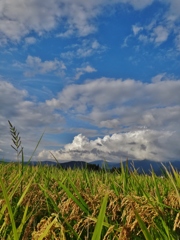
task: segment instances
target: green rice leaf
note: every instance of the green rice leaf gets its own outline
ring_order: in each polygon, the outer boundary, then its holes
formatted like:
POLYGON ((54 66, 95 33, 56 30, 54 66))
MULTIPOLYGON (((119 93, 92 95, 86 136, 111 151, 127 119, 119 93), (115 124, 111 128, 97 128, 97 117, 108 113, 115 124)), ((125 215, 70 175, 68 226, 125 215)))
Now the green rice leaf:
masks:
POLYGON ((2 190, 3 194, 8 210, 10 218, 11 224, 12 224, 12 228, 14 239, 14 240, 18 240, 19 239, 16 226, 14 217, 11 206, 8 196, 6 189, 3 182, 1 178, 0 179, 0 183, 2 190))
POLYGON ((135 215, 141 229, 143 233, 146 240, 153 240, 153 237, 152 239, 151 235, 148 230, 143 221, 136 210, 133 211, 135 211, 135 215))
POLYGON ((103 224, 103 223, 105 216, 107 204, 108 199, 108 195, 106 194, 101 205, 101 208, 98 216, 97 221, 94 232, 93 233, 92 240, 101 240, 101 235, 103 224))

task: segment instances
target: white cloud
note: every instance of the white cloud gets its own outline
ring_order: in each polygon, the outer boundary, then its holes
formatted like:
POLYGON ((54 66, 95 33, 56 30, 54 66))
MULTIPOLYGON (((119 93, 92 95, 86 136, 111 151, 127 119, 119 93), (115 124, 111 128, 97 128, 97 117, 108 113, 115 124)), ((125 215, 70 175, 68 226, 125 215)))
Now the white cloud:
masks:
POLYGON ((25 40, 25 44, 27 45, 31 45, 36 43, 36 38, 32 37, 26 37, 25 40))
MULTIPOLYGON (((105 159, 111 161, 119 161, 121 157, 125 160, 127 156, 131 159, 142 159, 146 158, 158 161, 178 159, 180 146, 179 122, 180 116, 180 80, 163 80, 161 75, 160 80, 149 83, 144 83, 128 79, 127 80, 102 78, 92 81, 88 81, 83 84, 74 84, 66 87, 63 91, 59 93, 58 98, 50 100, 45 103, 38 103, 28 100, 28 92, 15 88, 11 83, 0 80, 0 131, 3 136, 1 143, 2 154, 6 154, 5 159, 13 153, 8 150, 11 143, 7 121, 8 119, 17 127, 21 134, 25 152, 31 153, 45 127, 52 126, 48 132, 56 133, 64 130, 59 128, 59 124, 63 122, 63 117, 53 110, 60 108, 61 112, 65 111, 66 115, 73 116, 73 120, 83 119, 101 128, 109 128, 108 132, 117 132, 111 136, 104 134, 106 137, 90 140, 83 135, 77 135, 72 143, 66 145, 59 151, 52 151, 59 160, 85 160, 90 161, 100 159, 105 159)), ((51 158, 49 152, 44 149, 44 145, 39 147, 39 158, 43 160, 51 158)), ((75 129, 91 136, 97 136, 97 132, 89 131, 85 129, 75 129)), ((101 134, 107 131, 102 129, 101 134)), ((71 133, 75 130, 70 129, 71 133)))
POLYGON ((152 78, 152 82, 157 83, 155 82, 159 82, 163 80, 167 79, 167 74, 165 73, 161 73, 157 75, 152 78))
POLYGON ((138 40, 139 40, 146 44, 150 43, 154 43, 156 47, 167 41, 170 34, 173 34, 175 46, 178 51, 179 51, 179 46, 178 42, 180 31, 179 25, 180 13, 179 9, 180 7, 180 1, 178 0, 160 0, 163 5, 167 5, 167 10, 162 12, 155 12, 154 15, 153 20, 148 24, 140 24, 138 23, 132 26, 132 30, 135 38, 136 36, 138 40))
POLYGON ((11 84, 7 82, 0 79, 0 130, 2 138, 2 142, 0 142, 1 147, 4 155, 0 155, 6 159, 13 157, 10 145, 12 144, 10 135, 9 130, 8 120, 10 120, 14 126, 18 129, 22 138, 22 142, 25 149, 25 153, 30 156, 34 149, 43 131, 47 128, 48 133, 48 127, 51 123, 52 128, 56 126, 59 122, 63 123, 64 120, 62 116, 58 114, 53 112, 45 103, 39 103, 28 100, 32 96, 29 96, 28 92, 24 90, 18 89, 11 84))
POLYGON ((154 33, 153 31, 154 38, 154 42, 160 44, 161 44, 161 43, 166 41, 169 35, 169 33, 167 29, 165 27, 161 26, 156 26, 158 27, 154 28, 154 33))
POLYGON ((179 52, 180 50, 180 33, 176 36, 175 41, 176 48, 179 52))
POLYGON ((0 14, 2 17, 0 23, 0 29, 1 35, 12 41, 19 41, 23 37, 32 31, 32 30, 40 34, 45 31, 48 31, 52 29, 56 26, 56 18, 62 16, 61 11, 59 11, 59 7, 57 1, 53 0, 44 2, 40 1, 32 0, 33 1, 19 0, 14 1, 8 0, 3 0, 0 4, 0 14))
POLYGON ((14 66, 25 69, 24 74, 25 76, 30 77, 34 76, 38 74, 44 74, 52 72, 54 72, 57 74, 66 70, 66 67, 63 61, 59 61, 56 59, 55 59, 52 61, 43 61, 38 57, 36 57, 28 55, 27 60, 26 58, 26 63, 20 63, 16 62, 14 65, 14 66))
POLYGON ((140 34, 138 38, 139 40, 145 43, 147 43, 149 40, 147 36, 143 34, 140 34))
MULTIPOLYGON (((69 144, 65 145, 64 148, 58 151, 51 151, 56 157, 60 161, 80 160, 87 161, 100 160, 104 160, 116 162, 120 162, 121 159, 124 160, 128 157, 129 159, 138 160, 149 159, 157 161, 164 161, 171 160, 175 158, 179 157, 179 144, 174 145, 174 140, 180 139, 175 132, 165 131, 143 130, 138 130, 125 133, 114 134, 110 136, 108 135, 104 136, 104 138, 98 138, 94 140, 90 140, 81 134, 75 136, 73 141, 69 144)), ((43 160, 44 159, 53 159, 49 151, 44 150, 40 152, 38 157, 43 160)))
POLYGON ((106 46, 101 45, 97 40, 93 39, 85 39, 80 43, 82 44, 78 44, 74 45, 68 47, 73 49, 72 50, 65 52, 61 53, 61 57, 66 59, 70 59, 70 60, 75 57, 78 58, 85 58, 93 55, 94 54, 99 54, 105 51, 106 51, 106 46))
POLYGON ((143 31, 143 27, 140 27, 136 25, 133 25, 132 28, 134 35, 137 35, 142 29, 143 31))
POLYGON ((169 8, 168 14, 168 18, 172 20, 177 20, 180 16, 180 10, 179 12, 180 6, 180 1, 178 0, 160 0, 164 2, 163 3, 167 2, 167 5, 168 3, 170 7, 169 8))
POLYGON ((74 31, 73 29, 68 29, 68 30, 62 33, 56 34, 56 37, 64 38, 68 38, 69 37, 72 35, 73 35, 74 31))
POLYGON ((126 1, 127 0, 121 2, 126 2, 130 4, 134 7, 134 9, 138 10, 143 9, 148 6, 152 4, 154 1, 155 0, 130 0, 126 1))
POLYGON ((134 36, 137 36, 139 40, 145 43, 146 44, 150 42, 150 43, 154 43, 157 47, 158 46, 164 42, 167 41, 170 34, 172 30, 172 26, 166 25, 168 26, 157 25, 159 26, 154 25, 157 23, 154 21, 153 21, 148 25, 143 27, 139 27, 133 26, 133 30, 134 36), (142 31, 143 29, 143 33, 142 31))
POLYGON ((59 26, 62 27, 62 32, 58 33, 60 37, 67 37, 74 33, 80 36, 86 36, 91 33, 95 32, 97 30, 97 26, 95 23, 95 18, 103 11, 103 7, 107 5, 112 6, 118 3, 122 4, 127 3, 133 6, 137 10, 145 8, 153 2, 153 0, 112 0, 111 2, 108 0, 93 0, 89 1, 75 0, 77 1, 69 0, 48 0, 44 1, 38 0, 33 0, 29 1, 25 0, 18 0, 14 1, 8 0, 2 0, 0 3, 0 13, 1 17, 0 26, 0 34, 1 38, 0 40, 1 44, 5 43, 9 40, 11 41, 18 42, 24 37, 33 31, 39 35, 55 29, 59 26))
POLYGON ((97 70, 89 65, 84 66, 86 67, 78 68, 76 69, 76 73, 75 80, 78 80, 83 74, 88 73, 97 72, 95 71, 97 70))
POLYGON ((100 124, 101 127, 112 128, 118 128, 120 125, 120 121, 117 119, 111 119, 113 120, 109 120, 101 121, 100 124))
MULTIPOLYGON (((13 118, 19 126, 23 123, 24 126, 38 126, 42 125, 51 123, 51 120, 55 120, 58 116, 57 115, 51 116, 50 113, 52 113, 50 109, 47 108, 46 104, 42 103, 36 103, 26 99, 30 97, 27 91, 18 89, 13 86, 12 84, 5 81, 0 80, 0 114, 3 120, 4 119, 13 118), (18 123, 19 119, 21 123, 21 124, 18 123)), ((1 124, 4 122, 2 120, 1 124)))
POLYGON ((57 98, 46 101, 47 105, 52 108, 63 109, 77 117, 77 118, 87 116, 86 120, 95 125, 101 127, 108 127, 113 128, 115 132, 125 127, 129 129, 133 129, 139 127, 144 126, 155 129, 163 129, 164 123, 167 129, 174 127, 175 130, 178 125, 180 114, 179 109, 180 97, 179 93, 180 89, 180 80, 170 80, 164 76, 166 80, 164 81, 155 81, 151 83, 144 83, 130 79, 125 80, 119 79, 117 80, 113 79, 103 78, 92 81, 88 81, 83 84, 75 84, 67 86, 63 91, 59 93, 57 98), (175 118, 173 121, 173 126, 171 121, 167 122, 172 113, 175 118), (168 109, 170 115, 166 114, 168 109))

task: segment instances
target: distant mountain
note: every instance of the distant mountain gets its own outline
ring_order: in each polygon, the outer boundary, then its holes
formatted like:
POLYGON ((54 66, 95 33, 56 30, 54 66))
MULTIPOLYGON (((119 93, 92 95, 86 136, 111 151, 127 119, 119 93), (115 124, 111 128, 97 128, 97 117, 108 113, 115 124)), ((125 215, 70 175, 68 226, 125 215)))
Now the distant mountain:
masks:
MULTIPOLYGON (((39 165, 46 166, 44 165, 57 167, 65 169, 71 168, 72 169, 78 168, 81 169, 85 168, 95 170, 100 170, 100 167, 97 165, 92 163, 88 163, 83 161, 73 161, 57 163, 58 162, 51 161, 45 160, 47 161, 36 161, 24 162, 25 165, 29 164, 31 166, 35 166, 39 165)), ((0 161, 0 163, 2 162, 9 163, 13 161, 0 161)), ((14 163, 18 163, 17 161, 14 163)))
MULTIPOLYGON (((29 164, 33 166, 40 164, 43 165, 53 166, 66 169, 70 168, 72 169, 76 168, 80 168, 81 169, 86 168, 94 170, 99 170, 103 168, 111 170, 113 168, 121 168, 121 163, 113 162, 108 162, 100 160, 95 161, 87 163, 88 162, 82 161, 76 161, 62 162, 58 163, 53 161, 49 161, 48 160, 44 161, 40 161, 42 162, 34 161, 30 162, 29 164)), ((122 163, 124 167, 128 164, 128 168, 131 170, 136 169, 140 174, 143 173, 150 174, 153 168, 154 172, 158 175, 161 175, 163 170, 163 164, 169 171, 171 168, 170 164, 176 169, 180 172, 180 161, 166 162, 162 162, 162 163, 150 160, 144 159, 146 160, 136 160, 134 161, 130 160, 122 162, 122 163)), ((24 163, 27 164, 27 162, 24 163)))
MULTIPOLYGON (((123 164, 124 168, 128 163, 128 167, 131 171, 132 170, 135 168, 138 172, 139 173, 144 173, 149 174, 152 170, 152 168, 157 175, 162 175, 163 165, 169 170, 171 169, 171 165, 176 169, 179 171, 180 171, 180 161, 166 162, 160 162, 144 159, 146 160, 137 160, 131 161, 133 160, 124 161, 123 164)), ((95 161, 91 162, 91 163, 99 165, 102 169, 103 166, 106 166, 111 169, 112 168, 119 168, 121 167, 121 163, 120 162, 118 163, 109 162, 101 161, 97 160, 99 161, 95 161)))

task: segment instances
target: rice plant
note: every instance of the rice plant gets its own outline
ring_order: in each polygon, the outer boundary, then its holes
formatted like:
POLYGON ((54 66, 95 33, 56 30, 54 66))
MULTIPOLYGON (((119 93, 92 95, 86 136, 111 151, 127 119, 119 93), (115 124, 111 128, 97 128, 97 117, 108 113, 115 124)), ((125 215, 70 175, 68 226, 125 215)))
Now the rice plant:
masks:
POLYGON ((13 145, 10 146, 16 151, 17 155, 17 161, 19 161, 19 157, 21 153, 22 155, 22 166, 23 164, 23 159, 24 161, 23 154, 23 147, 21 145, 21 137, 19 135, 19 131, 18 133, 16 129, 12 124, 8 119, 8 122, 10 127, 10 131, 12 138, 13 145))
MULTIPOLYGON (((143 174, 139 175, 136 170, 130 172, 127 164, 124 168, 121 164, 121 173, 117 171, 113 172, 107 171, 88 171, 88 169, 66 169, 41 165, 33 166, 20 162, 23 166, 23 175, 19 178, 19 166, 15 163, 0 163, 0 170, 1 177, 0 182, 0 239, 6 240, 41 240, 69 239, 76 240, 118 240, 163 239, 179 240, 180 232, 180 174, 171 166, 171 172, 164 167, 166 174, 165 178, 157 177, 152 169, 151 175, 143 174)), ((15 149, 21 154, 20 136, 11 123, 11 132, 15 149)))
MULTIPOLYGON (((24 176, 23 175, 24 165, 24 158, 23 147, 21 145, 21 137, 19 135, 19 131, 18 133, 16 129, 12 124, 8 119, 8 122, 10 127, 10 131, 12 138, 13 145, 10 146, 16 151, 17 156, 17 160, 19 163, 19 157, 21 154, 21 160, 20 173, 20 177, 24 176)), ((22 189, 23 181, 21 183, 21 192, 22 194, 22 189)))

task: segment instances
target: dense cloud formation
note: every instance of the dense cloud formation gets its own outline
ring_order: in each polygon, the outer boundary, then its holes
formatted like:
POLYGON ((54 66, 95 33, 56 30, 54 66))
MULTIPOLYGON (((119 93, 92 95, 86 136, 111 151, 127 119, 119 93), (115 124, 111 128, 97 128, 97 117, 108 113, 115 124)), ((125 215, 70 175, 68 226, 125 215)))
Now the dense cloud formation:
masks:
MULTIPOLYGON (((128 79, 126 80, 120 80, 102 78, 79 85, 71 85, 67 87, 58 95, 57 99, 48 100, 46 103, 36 103, 26 100, 28 94, 26 91, 17 89, 11 84, 4 81, 0 81, 0 101, 4 103, 0 110, 1 126, 0 124, 1 133, 5 133, 6 119, 9 119, 13 112, 13 121, 23 132, 27 131, 31 132, 32 128, 47 126, 51 123, 60 123, 63 119, 60 114, 56 113, 56 109, 63 109, 66 114, 73 114, 76 119, 86 117, 86 121, 101 128, 109 129, 114 132, 122 132, 94 140, 90 140, 81 134, 76 136, 71 144, 67 144, 62 150, 53 152, 58 159, 63 160, 85 159, 89 161, 97 159, 104 159, 118 161, 119 156, 126 158, 127 157, 134 159, 171 160, 179 157, 179 145, 180 135, 178 130, 179 126, 180 112, 180 98, 179 94, 180 90, 180 80, 169 80, 153 82, 148 84, 128 79), (22 125, 25 129, 21 128, 22 125)), ((38 154, 40 158, 52 158, 51 154, 45 150, 38 154)))
POLYGON ((12 84, 7 82, 3 80, 0 80, 0 104, 1 102, 0 111, 0 131, 1 135, 0 148, 1 149, 0 154, 0 158, 2 157, 6 159, 8 158, 12 158, 12 153, 10 145, 12 144, 10 135, 9 128, 8 120, 10 120, 20 133, 22 137, 23 146, 27 146, 27 154, 31 154, 37 143, 42 133, 48 125, 52 124, 60 123, 64 121, 62 116, 58 114, 52 112, 51 109, 47 108, 46 104, 42 103, 37 103, 32 100, 27 100, 28 96, 29 98, 27 91, 15 88, 12 84))
POLYGON ((179 24, 180 16, 180 0, 174 0, 47 0, 0 0, 0 7, 0 78, 0 133, 3 137, 0 141, 0 158, 12 159, 12 151, 10 151, 11 139, 9 132, 8 119, 16 126, 21 135, 27 156, 31 155, 43 131, 45 131, 45 137, 38 149, 38 156, 41 160, 53 158, 49 150, 60 160, 90 160, 105 159, 111 161, 117 161, 121 158, 142 159, 149 159, 159 161, 180 159, 180 134, 179 130, 180 108, 180 76, 178 71, 179 67, 180 41, 180 28, 179 24), (62 140, 65 135, 66 140, 62 140))
POLYGON ((150 83, 144 83, 130 79, 125 80, 119 79, 118 80, 112 79, 102 78, 94 81, 87 81, 86 83, 79 85, 71 85, 67 87, 61 92, 59 94, 57 98, 46 101, 46 103, 50 108, 57 109, 63 109, 79 116, 83 117, 84 114, 90 122, 100 127, 115 128, 113 129, 124 128, 133 129, 133 127, 139 127, 144 126, 148 128, 158 129, 165 127, 169 129, 178 129, 178 120, 180 116, 180 97, 179 93, 180 89, 180 81, 174 80, 157 81, 150 83))
MULTIPOLYGON (((179 153, 179 140, 180 136, 179 132, 180 106, 179 107, 180 99, 179 93, 180 89, 180 81, 176 80, 154 81, 148 84, 129 79, 123 80, 107 79, 103 78, 95 81, 89 81, 81 85, 71 85, 64 89, 59 95, 57 99, 53 99, 46 102, 51 108, 61 108, 82 118, 85 116, 87 120, 99 127, 112 129, 117 132, 119 131, 128 131, 130 132, 116 134, 92 141, 87 140, 84 136, 78 135, 70 145, 66 145, 64 150, 55 153, 59 159, 87 159, 92 160, 104 158, 117 160, 119 156, 129 156, 130 158, 137 159, 169 160, 174 158, 178 159, 179 153)), ((45 155, 41 152, 40 157, 45 155)), ((157 79, 159 77, 154 77, 153 80, 157 79)))
POLYGON ((57 151, 51 151, 51 153, 45 150, 39 153, 39 159, 52 159, 52 153, 59 161, 70 160, 68 161, 75 160, 89 161, 98 160, 105 160, 114 162, 118 162, 126 160, 126 158, 133 160, 138 160, 149 159, 157 161, 169 161, 173 160, 177 158, 180 152, 179 148, 180 146, 178 142, 175 142, 180 138, 175 132, 148 130, 139 130, 135 131, 131 131, 127 133, 114 134, 111 136, 108 135, 103 138, 98 138, 94 140, 90 140, 81 134, 77 135, 74 139, 72 143, 65 145, 64 149, 57 151))

